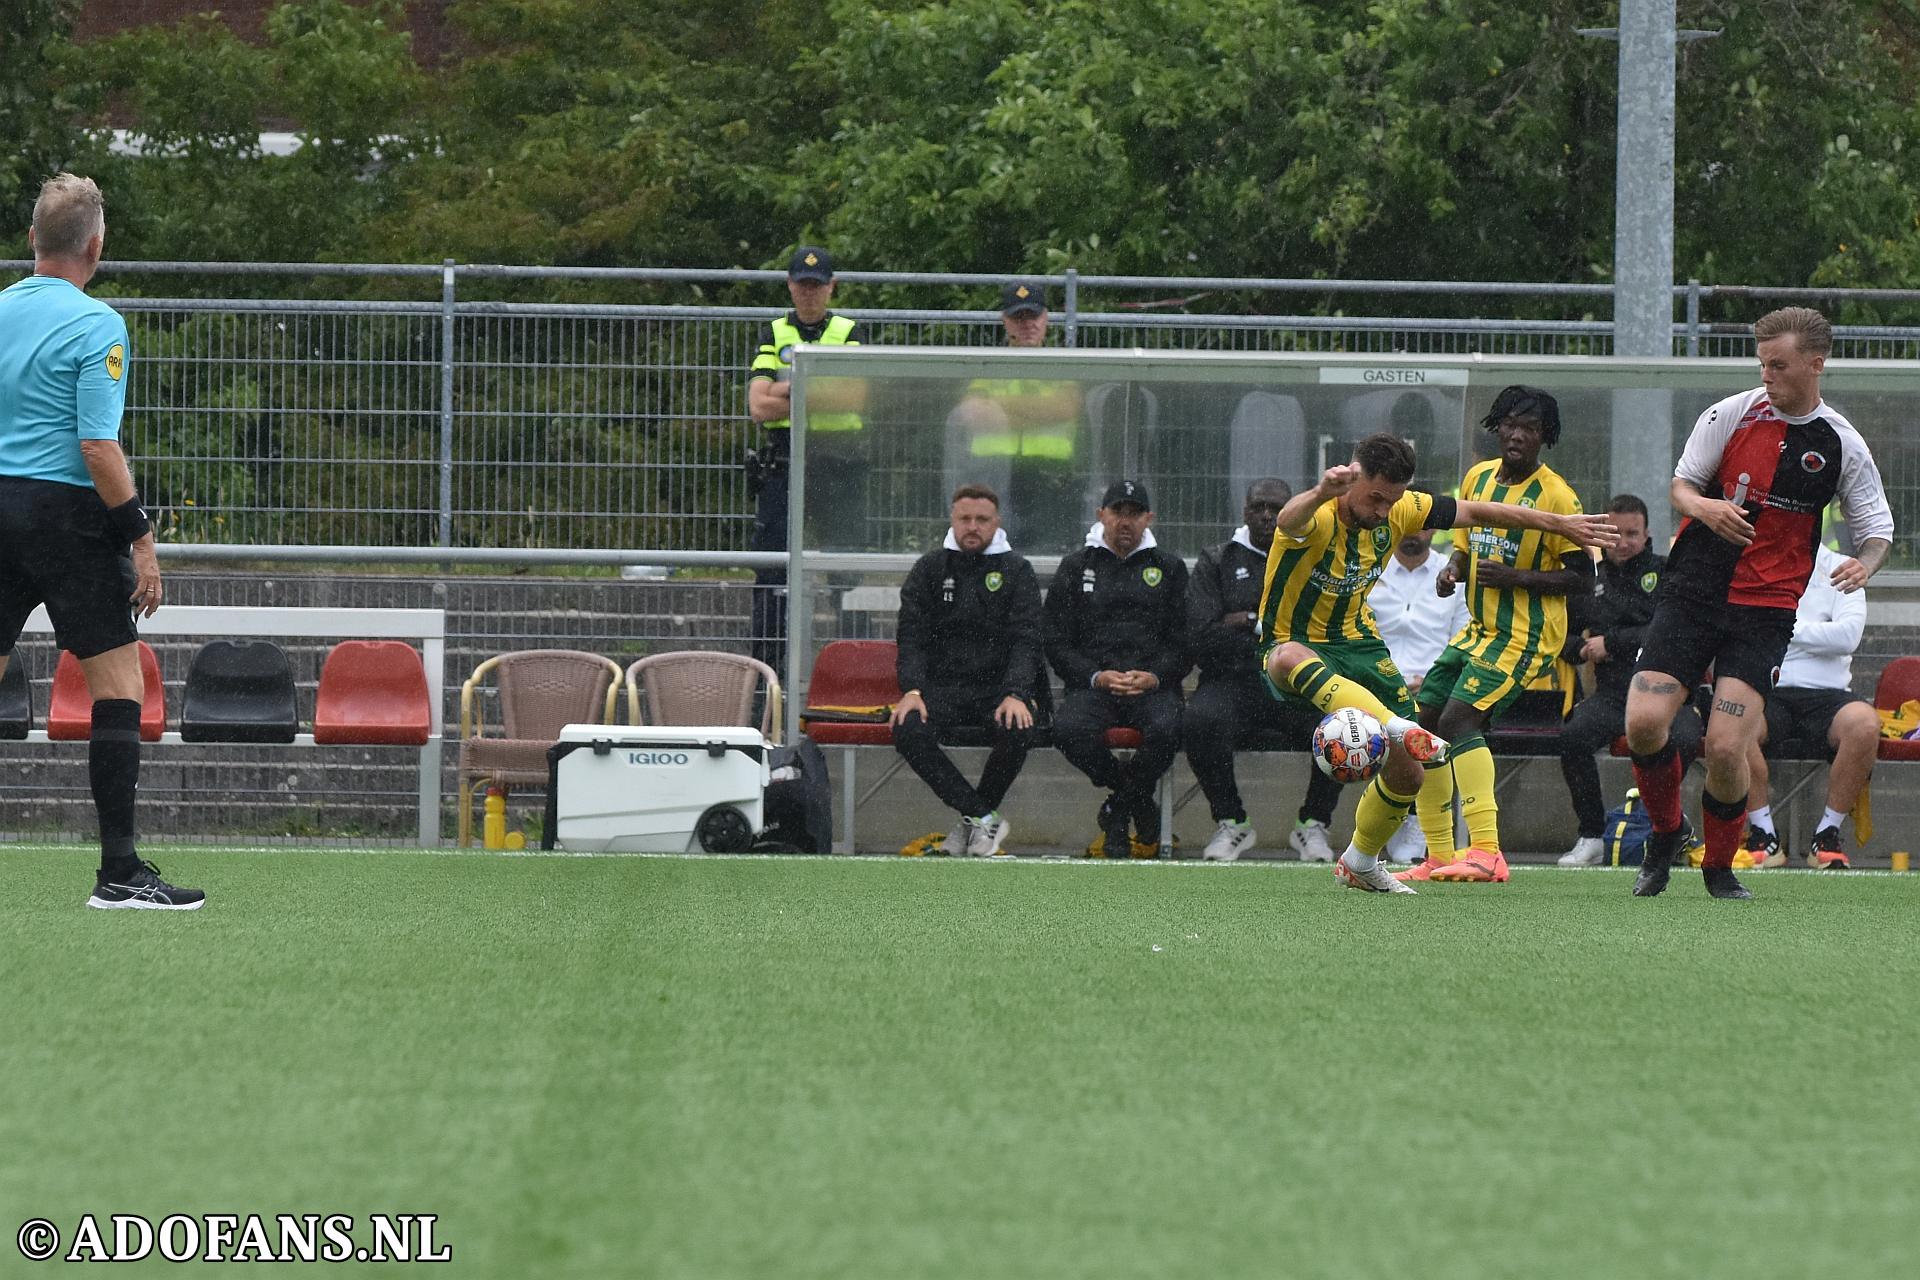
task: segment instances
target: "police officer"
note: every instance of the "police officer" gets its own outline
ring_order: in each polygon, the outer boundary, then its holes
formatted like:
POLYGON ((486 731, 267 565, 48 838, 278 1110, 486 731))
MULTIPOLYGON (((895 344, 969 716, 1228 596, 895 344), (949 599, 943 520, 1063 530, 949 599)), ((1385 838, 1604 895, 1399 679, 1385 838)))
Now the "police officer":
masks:
POLYGON ((170 884, 135 849, 135 807, 144 685, 133 618, 157 611, 163 594, 154 539, 118 439, 125 398, 128 333, 121 316, 83 291, 101 261, 105 228, 102 195, 92 180, 63 173, 44 183, 35 202, 30 233, 35 272, 0 293, 0 673, 4 670, 29 614, 44 602, 60 645, 77 659, 93 700, 89 749, 89 780, 99 823, 102 859, 88 907, 189 910, 202 906, 204 893, 170 884))
MULTIPOLYGON (((1607 510, 1619 533, 1619 543, 1604 550, 1594 588, 1590 596, 1571 598, 1568 636, 1560 656, 1571 663, 1594 663, 1595 690, 1575 707, 1559 738, 1561 765, 1579 824, 1576 844, 1558 860, 1562 866, 1597 865, 1603 861, 1605 812, 1595 754, 1625 732, 1625 707, 1638 652, 1653 612, 1655 591, 1666 560, 1648 545, 1648 508, 1640 498, 1624 493, 1610 500, 1607 510)), ((1696 709, 1689 705, 1676 716, 1671 733, 1684 766, 1700 754, 1705 728, 1696 709)))
POLYGON ((919 558, 903 584, 898 619, 897 683, 905 691, 893 710, 894 739, 901 756, 961 820, 946 840, 946 852, 953 855, 1001 856, 1011 824, 996 811, 1028 755, 1037 694, 1046 690, 1041 632, 1041 599, 1034 570, 1011 546, 999 523, 999 498, 989 486, 963 483, 952 495, 949 529, 942 547, 919 558), (942 750, 935 731, 958 728, 987 730, 991 747, 978 787, 970 786, 942 750))
MULTIPOLYGON (((1225 543, 1200 553, 1188 591, 1188 631, 1192 652, 1200 668, 1199 684, 1182 715, 1182 735, 1188 760, 1208 800, 1217 829, 1202 854, 1208 860, 1232 861, 1254 846, 1256 838, 1234 776, 1234 750, 1257 745, 1263 737, 1275 745, 1306 749, 1320 714, 1297 699, 1278 704, 1265 689, 1256 652, 1256 622, 1277 515, 1293 494, 1286 481, 1270 478, 1256 481, 1246 493, 1242 524, 1225 543)), ((1308 860, 1308 839, 1316 840, 1330 862, 1333 854, 1324 837, 1339 797, 1340 785, 1309 763, 1306 795, 1290 843, 1308 860)))
POLYGON ((1153 514, 1147 489, 1137 481, 1122 480, 1108 486, 1084 547, 1063 559, 1044 601, 1046 654, 1067 690, 1054 723, 1054 743, 1068 760, 1108 793, 1098 819, 1108 857, 1127 852, 1129 820, 1140 843, 1155 846, 1161 835, 1154 788, 1180 746, 1180 682, 1191 665, 1186 638, 1187 571, 1181 558, 1158 547, 1151 529, 1153 514), (1126 726, 1140 731, 1144 744, 1123 767, 1104 742, 1106 730, 1126 726))
MULTIPOLYGON (((788 267, 788 286, 794 309, 769 323, 750 369, 748 392, 749 416, 767 430, 760 447, 748 457, 749 488, 758 489, 752 551, 788 550, 791 365, 792 348, 801 343, 858 345, 865 338, 861 324, 828 309, 836 283, 831 258, 824 248, 803 245, 794 252, 788 267)), ((836 385, 822 388, 809 402, 809 462, 814 475, 834 478, 836 502, 819 504, 821 509, 847 513, 856 526, 864 507, 865 461, 857 449, 836 443, 861 431, 859 388, 852 380, 834 380, 836 385)), ((784 660, 786 623, 784 568, 756 570, 751 623, 751 653, 779 670, 784 660)), ((823 532, 839 538, 849 532, 843 523, 823 532)))
MULTIPOLYGON (((1013 538, 1029 548, 1066 551, 1076 545, 1085 526, 1084 491, 1075 463, 1082 403, 1081 385, 1070 379, 996 378, 975 380, 949 417, 948 473, 991 478, 1005 498, 1004 515, 1013 538)), ((1036 280, 1011 280, 1002 287, 999 310, 1008 347, 1037 349, 1046 343, 1050 320, 1044 284, 1036 280)))

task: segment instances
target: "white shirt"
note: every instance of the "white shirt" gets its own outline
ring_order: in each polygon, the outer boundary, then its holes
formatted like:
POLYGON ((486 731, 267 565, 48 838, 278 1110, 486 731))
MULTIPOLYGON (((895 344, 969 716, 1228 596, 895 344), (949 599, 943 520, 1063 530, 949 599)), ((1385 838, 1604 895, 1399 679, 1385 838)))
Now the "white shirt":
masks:
POLYGON ((1817 548, 1813 572, 1796 612, 1794 633, 1781 667, 1779 686, 1843 690, 1851 688, 1851 657, 1862 641, 1867 611, 1864 589, 1844 595, 1831 584, 1831 573, 1845 558, 1824 546, 1817 548))
POLYGON ((1450 597, 1437 597, 1433 583, 1449 558, 1439 551, 1430 550, 1425 562, 1410 570, 1395 555, 1387 558, 1385 569, 1370 591, 1368 601, 1376 617, 1380 634, 1403 677, 1422 680, 1451 637, 1468 623, 1468 610, 1464 589, 1458 587, 1450 597))

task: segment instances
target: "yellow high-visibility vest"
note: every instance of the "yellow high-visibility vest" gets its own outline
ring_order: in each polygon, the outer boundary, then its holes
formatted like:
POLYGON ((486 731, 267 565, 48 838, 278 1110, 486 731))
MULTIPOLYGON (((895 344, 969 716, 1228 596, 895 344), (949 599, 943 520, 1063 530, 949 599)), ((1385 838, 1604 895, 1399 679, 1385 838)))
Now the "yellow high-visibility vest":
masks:
MULTIPOLYGON (((970 451, 974 457, 1019 457, 1071 461, 1075 452, 1077 422, 1067 421, 976 433, 970 441, 970 451)), ((1057 380, 1019 379, 979 379, 970 385, 969 394, 997 400, 1052 393, 1062 384, 1057 380)))
MULTIPOLYGON (((791 367, 791 354, 793 347, 805 341, 798 328, 784 315, 770 322, 772 342, 761 346, 752 364, 753 373, 765 372, 772 374, 791 367)), ((810 428, 815 432, 856 431, 864 425, 859 414, 851 411, 817 412, 809 415, 810 428)), ((857 322, 845 316, 833 316, 816 342, 831 345, 860 345, 847 339, 857 322)), ((791 427, 790 418, 766 421, 763 425, 770 430, 785 430, 791 427)))

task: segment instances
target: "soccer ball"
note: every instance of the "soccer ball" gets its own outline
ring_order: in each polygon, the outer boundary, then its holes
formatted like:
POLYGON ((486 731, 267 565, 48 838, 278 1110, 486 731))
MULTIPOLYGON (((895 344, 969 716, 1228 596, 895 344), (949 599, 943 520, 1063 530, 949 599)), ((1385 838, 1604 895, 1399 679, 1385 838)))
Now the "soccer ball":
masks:
POLYGON ((1323 718, 1313 734, 1312 748, 1315 761, 1321 771, 1337 782, 1345 784, 1366 781, 1377 773, 1385 761, 1389 747, 1389 741, 1380 723, 1368 713, 1352 708, 1339 708, 1323 718))

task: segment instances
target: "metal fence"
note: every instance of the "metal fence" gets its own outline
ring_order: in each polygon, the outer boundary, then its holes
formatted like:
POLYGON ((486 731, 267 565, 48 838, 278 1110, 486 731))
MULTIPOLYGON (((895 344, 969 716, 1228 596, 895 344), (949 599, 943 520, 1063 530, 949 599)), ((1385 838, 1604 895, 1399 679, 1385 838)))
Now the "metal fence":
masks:
MULTIPOLYGON (((750 509, 739 464, 755 433, 745 415, 747 371, 772 307, 570 304, 462 300, 459 288, 568 280, 652 290, 757 285, 777 299, 783 278, 778 272, 397 265, 108 263, 106 282, 173 274, 201 282, 306 275, 320 282, 385 277, 439 297, 400 301, 113 297, 132 329, 127 444, 166 542, 552 548, 662 547, 732 551, 746 546, 750 509)), ((1058 339, 1068 346, 1173 350, 1608 355, 1613 325, 1588 314, 1611 299, 1608 285, 1083 277, 1071 272, 1049 279, 1059 289, 1058 339), (1464 300, 1488 312, 1559 307, 1577 314, 1554 320, 1495 314, 1455 317, 1192 313, 1199 302, 1305 298, 1322 306, 1346 294, 1382 309, 1464 300)), ((1903 305, 1920 300, 1920 292, 1762 290, 1691 284, 1676 289, 1675 354, 1744 355, 1751 347, 1743 326, 1703 321, 1708 304, 1737 298, 1757 310, 1792 299, 1903 305)), ((977 345, 999 341, 998 315, 986 310, 847 308, 884 344, 977 345)), ((1920 355, 1920 328, 1842 328, 1836 356, 1883 359, 1920 355)), ((970 275, 844 272, 842 288, 991 287, 996 279, 970 275)))
MULTIPOLYGON (((617 548, 662 548, 732 557, 747 545, 751 510, 739 464, 756 433, 745 415, 747 371, 765 322, 784 309, 700 302, 704 286, 751 287, 770 304, 783 300, 783 275, 766 272, 277 264, 106 264, 101 281, 133 332, 127 442, 164 540, 176 603, 441 604, 449 609, 449 720, 457 717, 458 682, 481 656, 556 642, 629 657, 659 646, 742 648, 749 638, 746 574, 622 579, 605 554, 617 548), (483 576, 419 562, 390 576, 288 567, 275 548, 320 545, 365 549, 484 548, 497 564, 524 548, 531 573, 483 576), (633 286, 637 297, 683 289, 685 299, 626 305, 480 300, 530 280, 633 286), (305 290, 349 294, 378 276, 401 300, 236 297, 275 277, 300 277, 305 290), (202 570, 184 561, 243 562, 252 548, 267 568, 202 570), (174 296, 118 296, 130 282, 174 296)), ((1610 355, 1609 288, 1496 283, 1271 281, 1087 277, 1053 276, 1055 341, 1103 349, 1566 355, 1610 355), (1478 315, 1328 314, 1336 305, 1379 312, 1453 309, 1478 315)), ((403 839, 412 819, 405 753, 282 758, 256 749, 182 748, 157 754, 143 784, 155 833, 350 831, 403 839)), ((1689 285, 1676 290, 1675 355, 1746 356, 1752 344, 1743 327, 1704 318, 1742 302, 1754 314, 1789 301, 1913 305, 1920 292, 1818 293, 1689 285)), ((84 753, 56 749, 5 748, 9 828, 88 831, 84 753)), ((880 344, 997 344, 1001 326, 991 309, 850 307, 880 344)), ((843 272, 840 301, 857 304, 865 287, 997 290, 996 277, 843 272)), ((1920 356, 1920 328, 1842 327, 1837 357, 1882 359, 1920 356)), ((883 617, 851 611, 843 583, 821 624, 884 634, 883 617)), ((1908 651, 1905 635, 1882 642, 1877 630, 1857 666, 1868 680, 1883 652, 1908 651)), ((43 692, 51 650, 20 655, 43 692)), ((163 654, 175 697, 189 650, 163 654)), ((294 656, 307 700, 319 651, 294 656)), ((1889 472, 1889 484, 1920 486, 1920 473, 1889 472)))

